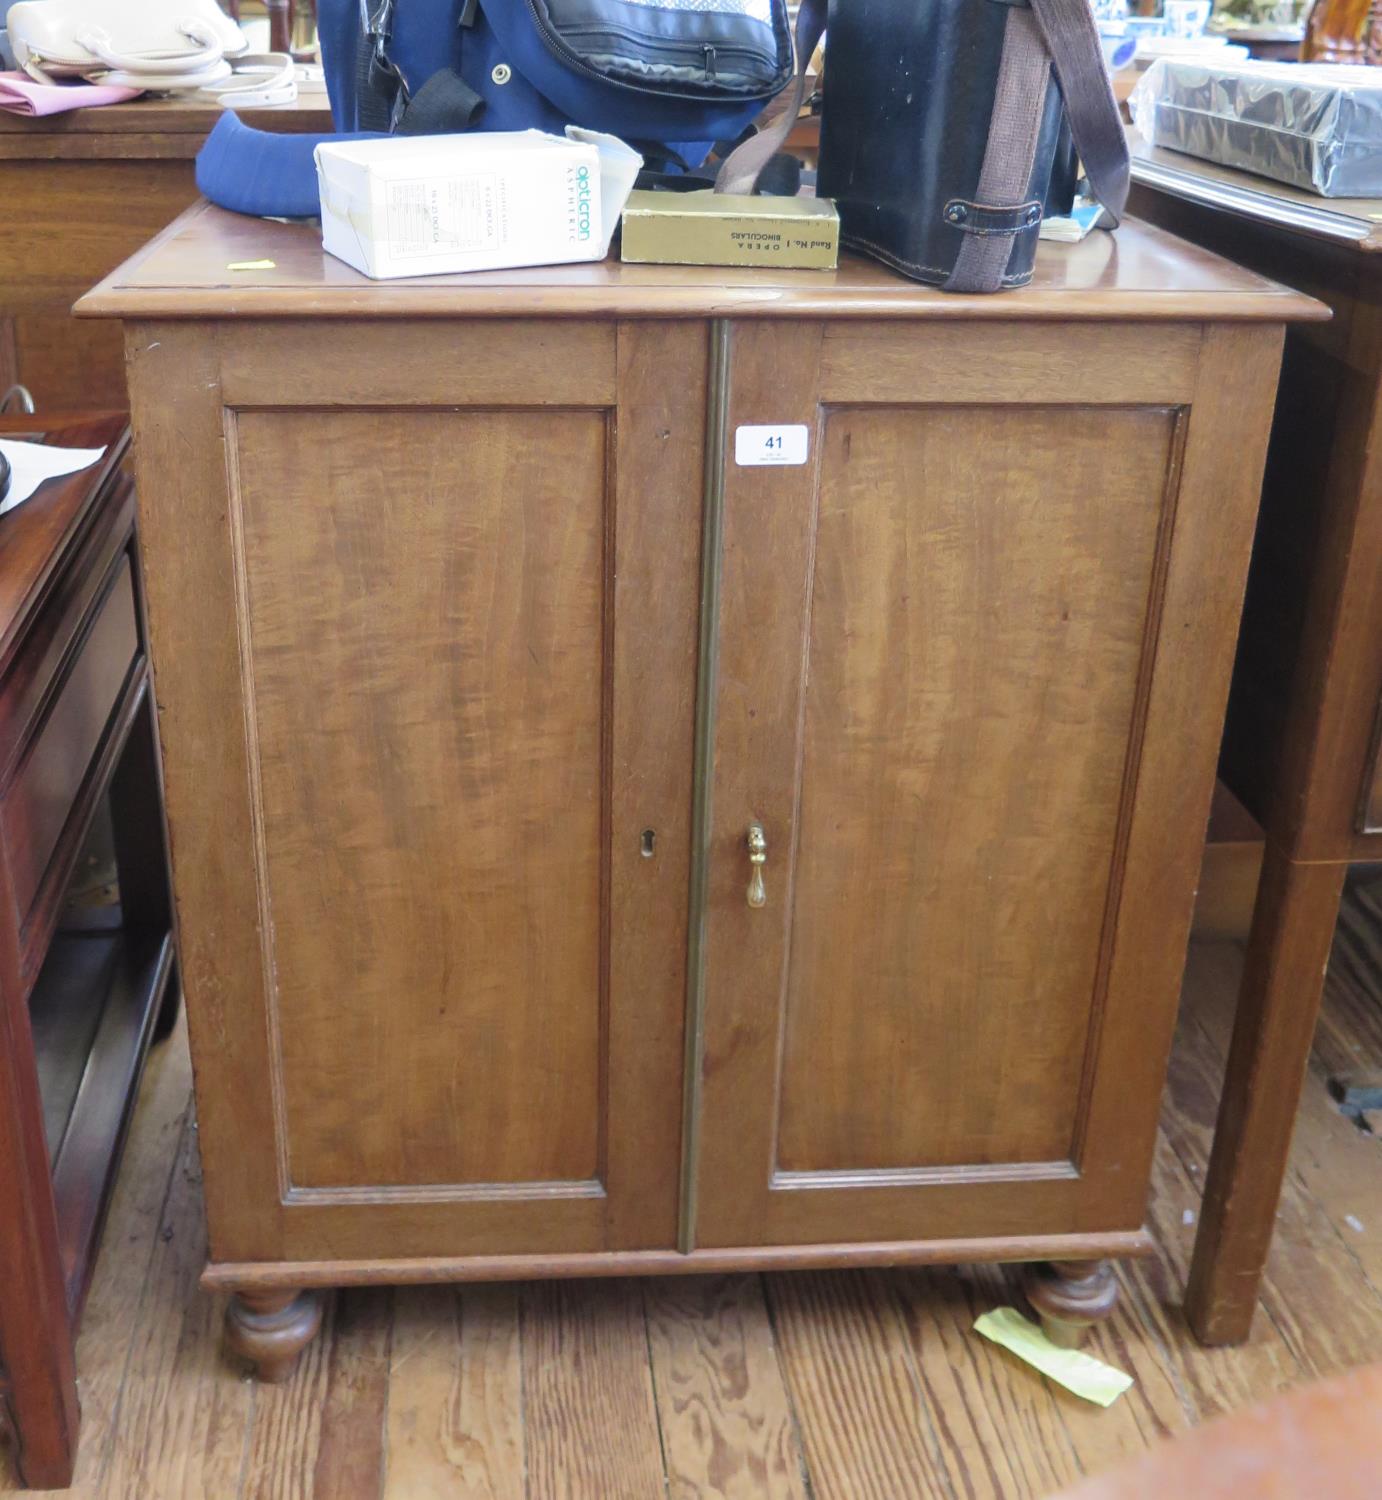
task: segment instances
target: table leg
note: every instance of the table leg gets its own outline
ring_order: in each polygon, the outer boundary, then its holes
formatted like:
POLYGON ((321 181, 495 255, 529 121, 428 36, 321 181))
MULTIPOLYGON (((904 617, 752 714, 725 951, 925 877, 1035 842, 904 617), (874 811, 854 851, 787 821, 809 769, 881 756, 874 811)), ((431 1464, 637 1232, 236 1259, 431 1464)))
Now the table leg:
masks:
POLYGON ((79 1424, 73 1339, 61 1269, 56 1216, 31 1035, 22 992, 6 955, 0 999, 0 1356, 8 1381, 9 1418, 18 1442, 17 1462, 23 1483, 34 1489, 62 1489, 71 1484, 79 1424))
POLYGON ((1336 921, 1346 864, 1295 863, 1269 843, 1264 859, 1186 1296, 1186 1315, 1199 1341, 1210 1346, 1240 1343, 1248 1337, 1271 1237, 1336 921))
POLYGON ((290 52, 293 23, 293 11, 292 0, 265 0, 265 9, 268 14, 270 29, 270 51, 290 52))

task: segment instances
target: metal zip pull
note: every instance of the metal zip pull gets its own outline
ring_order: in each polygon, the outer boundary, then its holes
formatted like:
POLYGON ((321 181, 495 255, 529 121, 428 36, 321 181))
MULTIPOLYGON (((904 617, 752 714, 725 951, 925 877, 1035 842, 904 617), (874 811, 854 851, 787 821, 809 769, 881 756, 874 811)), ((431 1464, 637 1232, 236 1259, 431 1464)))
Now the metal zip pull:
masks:
POLYGON ((392 36, 392 19, 395 0, 382 0, 377 9, 372 16, 367 13, 366 0, 361 0, 361 10, 366 38, 370 41, 375 59, 381 66, 386 66, 385 49, 392 36))
POLYGON ((713 81, 717 80, 717 57, 715 45, 703 44, 703 51, 705 62, 705 72, 708 80, 713 81))

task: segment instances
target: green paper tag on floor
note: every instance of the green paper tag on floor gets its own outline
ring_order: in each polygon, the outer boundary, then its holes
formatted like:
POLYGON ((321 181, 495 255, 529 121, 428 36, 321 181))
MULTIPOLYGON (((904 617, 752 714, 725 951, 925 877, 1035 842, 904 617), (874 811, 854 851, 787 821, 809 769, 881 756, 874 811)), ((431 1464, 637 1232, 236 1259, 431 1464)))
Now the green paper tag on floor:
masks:
POLYGON ((1062 1348, 1052 1343, 1041 1329, 1012 1308, 1004 1307, 983 1314, 975 1321, 974 1328, 980 1334, 1003 1347, 1082 1398, 1107 1408, 1135 1383, 1132 1377, 1081 1351, 1062 1348))

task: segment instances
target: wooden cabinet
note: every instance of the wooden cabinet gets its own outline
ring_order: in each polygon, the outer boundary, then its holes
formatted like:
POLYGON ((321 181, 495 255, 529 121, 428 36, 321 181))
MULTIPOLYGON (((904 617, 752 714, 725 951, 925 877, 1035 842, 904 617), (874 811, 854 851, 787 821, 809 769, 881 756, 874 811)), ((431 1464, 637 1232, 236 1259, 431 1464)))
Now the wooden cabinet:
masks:
POLYGON ((318 1316, 300 1289, 354 1282, 990 1257, 1061 1261, 1033 1297, 1065 1335, 1111 1306, 1111 1279, 1075 1263, 1145 1250, 1144 1198, 1284 323, 1314 304, 1144 229, 1047 256, 1037 289, 1004 299, 945 298, 857 262, 831 277, 586 266, 374 287, 322 255, 304 228, 251 225, 203 208, 86 300, 83 310, 126 317, 143 529, 212 1247, 207 1283, 237 1289, 231 1336, 271 1376, 282 1372, 318 1316), (805 429, 803 463, 742 463, 736 435, 759 425, 805 429), (226 301, 223 265, 253 257, 276 262, 226 301))

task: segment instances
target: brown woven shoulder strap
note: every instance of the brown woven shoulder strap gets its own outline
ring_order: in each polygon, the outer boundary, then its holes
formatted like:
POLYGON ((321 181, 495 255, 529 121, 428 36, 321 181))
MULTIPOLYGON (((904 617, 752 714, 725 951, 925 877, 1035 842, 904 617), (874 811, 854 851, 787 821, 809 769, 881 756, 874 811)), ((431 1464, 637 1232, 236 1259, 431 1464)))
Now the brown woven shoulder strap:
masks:
POLYGON ((990 128, 976 194, 978 213, 970 211, 967 222, 951 219, 968 232, 944 288, 952 292, 991 293, 1001 289, 1017 233, 1028 232, 1040 217, 1040 204, 1024 202, 1031 182, 1051 71, 1056 72, 1076 149, 1095 195, 1116 223, 1124 212, 1129 186, 1129 161, 1127 147, 1089 0, 1031 0, 1031 6, 1012 4, 1006 22, 990 128))
POLYGON ((1062 91, 1074 143, 1095 196, 1117 223, 1125 210, 1130 181, 1130 165, 1126 136, 1113 93, 1093 12, 1088 0, 1032 0, 1032 6, 1062 91))
POLYGON ((751 194, 764 167, 782 147, 796 122, 805 96, 806 70, 825 29, 828 0, 803 0, 798 11, 794 40, 796 62, 794 77, 786 96, 784 108, 767 128, 750 137, 733 150, 722 164, 715 181, 715 191, 720 193, 751 194))

